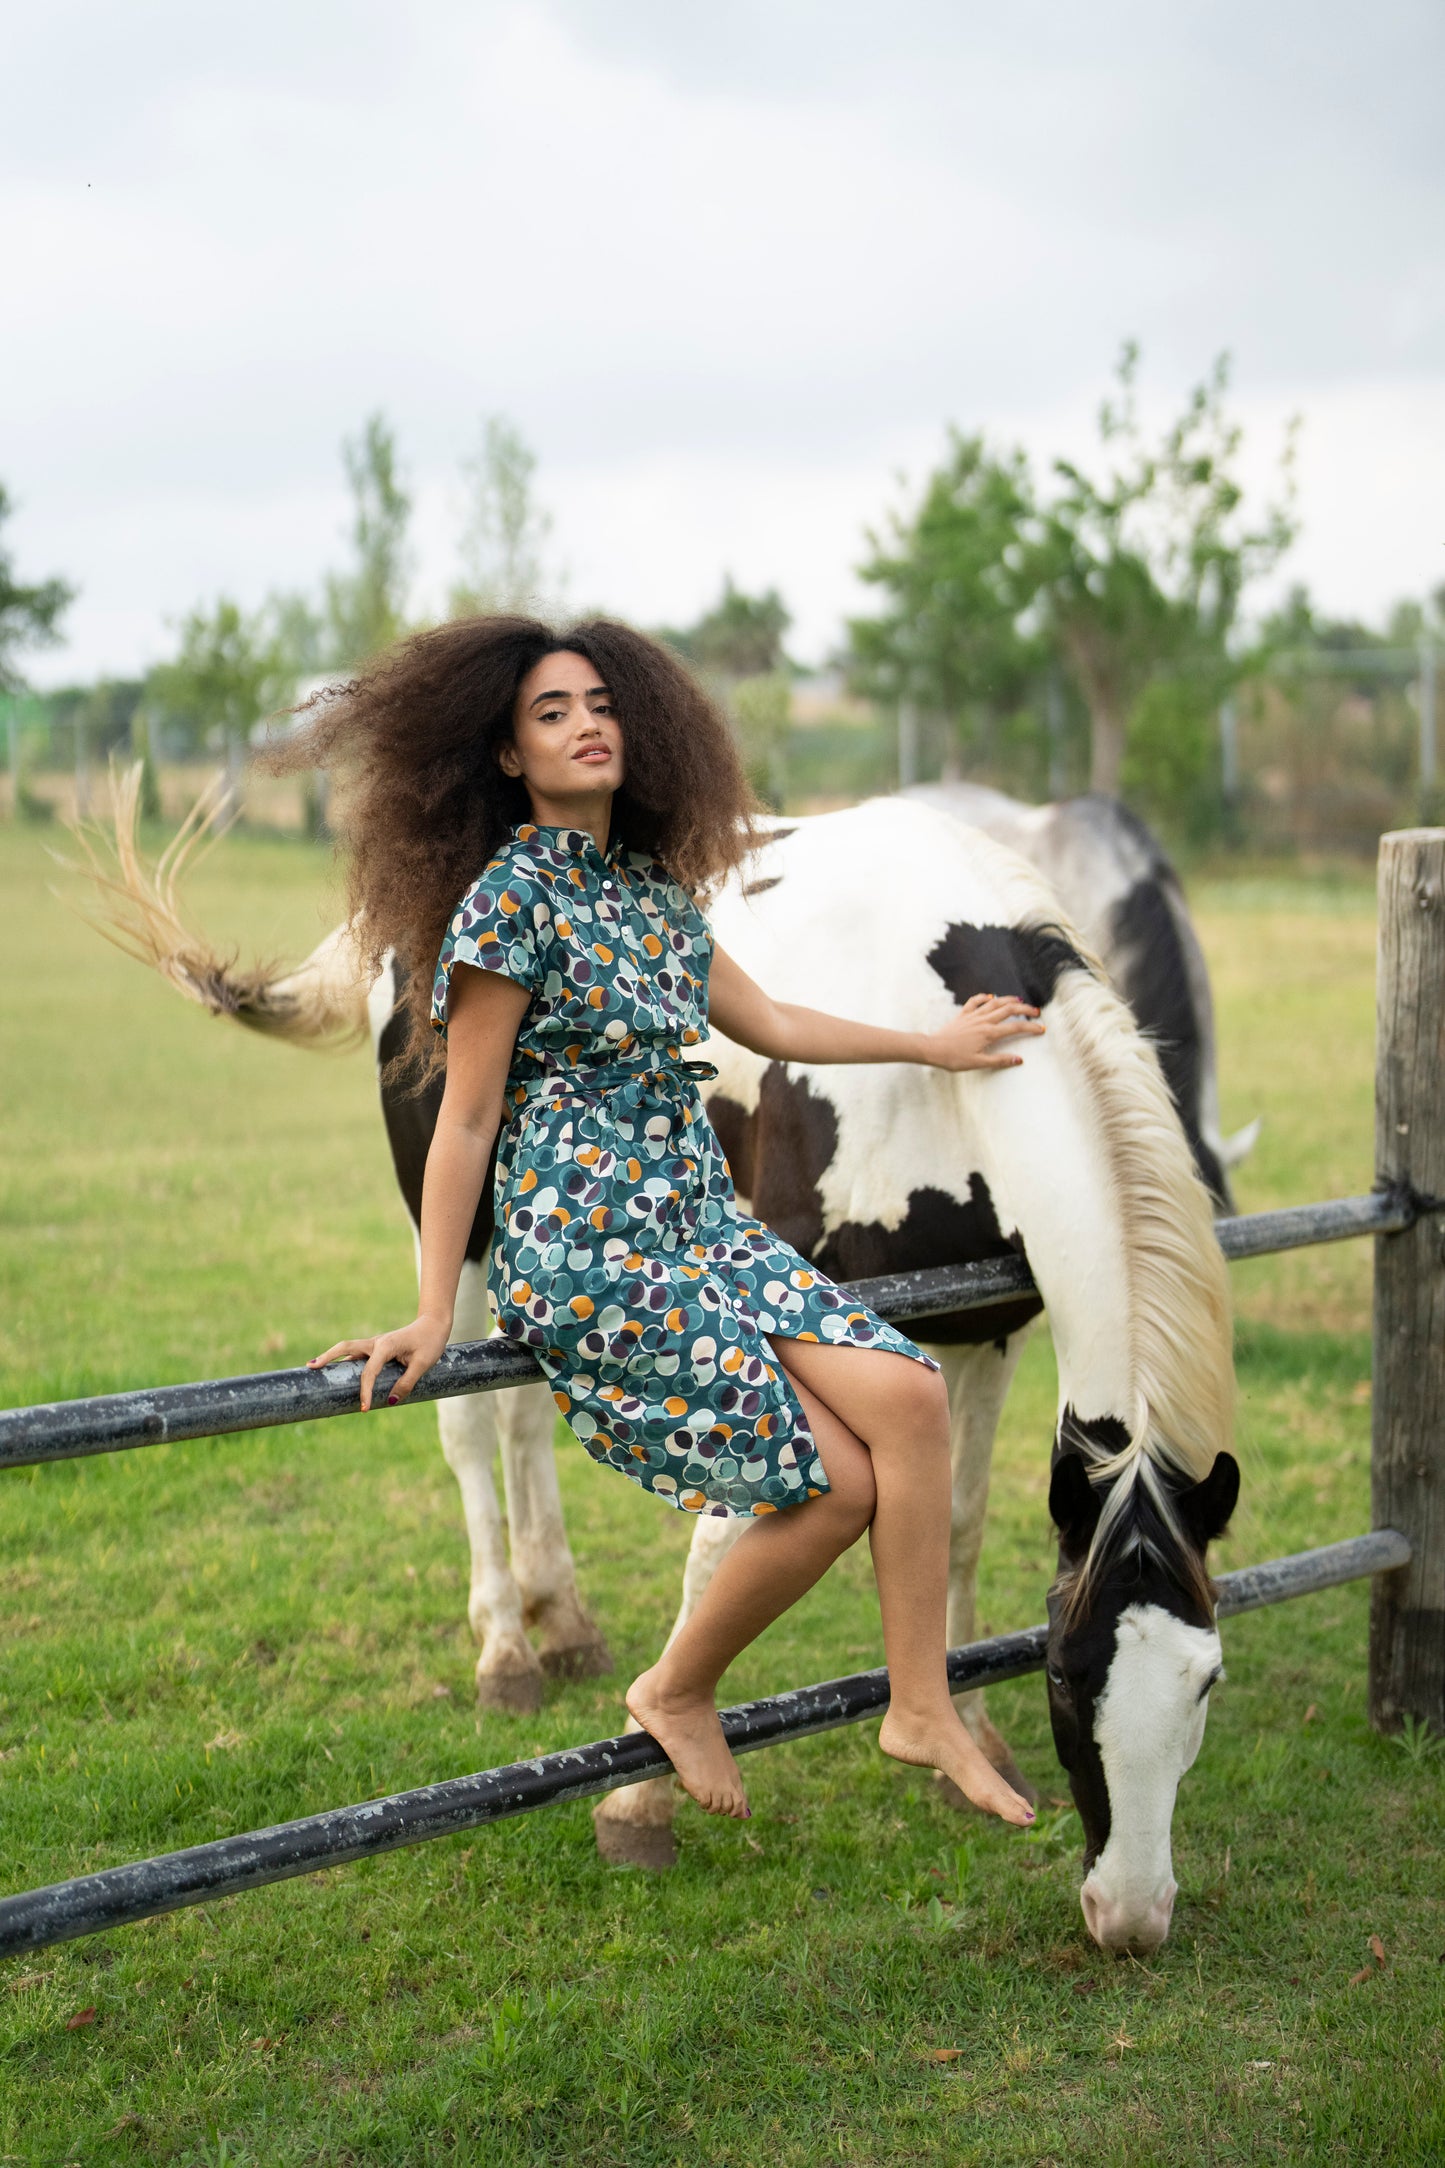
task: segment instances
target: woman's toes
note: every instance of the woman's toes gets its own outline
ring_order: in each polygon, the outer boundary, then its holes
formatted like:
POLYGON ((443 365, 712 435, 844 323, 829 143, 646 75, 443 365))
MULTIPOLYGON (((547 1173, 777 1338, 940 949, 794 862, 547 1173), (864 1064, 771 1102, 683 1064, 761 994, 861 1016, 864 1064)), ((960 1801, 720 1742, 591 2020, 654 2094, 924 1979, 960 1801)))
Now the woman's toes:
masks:
POLYGON ((734 1816, 746 1809, 746 1802, 737 1778, 736 1765, 722 1733, 715 1707, 709 1702, 684 1701, 670 1705, 656 1690, 653 1674, 644 1674, 628 1691, 625 1701, 636 1721, 664 1748, 684 1789, 704 1811, 734 1816))

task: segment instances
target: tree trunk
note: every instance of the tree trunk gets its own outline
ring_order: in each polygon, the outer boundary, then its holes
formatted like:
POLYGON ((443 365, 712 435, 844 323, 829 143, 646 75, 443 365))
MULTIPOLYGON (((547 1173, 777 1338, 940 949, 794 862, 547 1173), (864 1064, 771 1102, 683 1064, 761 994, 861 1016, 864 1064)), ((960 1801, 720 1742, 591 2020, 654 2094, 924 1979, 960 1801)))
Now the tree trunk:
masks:
POLYGON ((1090 790, 1115 797, 1119 795, 1120 778, 1125 748, 1125 724, 1123 715, 1111 706, 1091 699, 1090 704, 1091 739, 1090 790))
POLYGON ((1111 649, 1107 637, 1099 637, 1085 619, 1067 619, 1060 627, 1061 646, 1089 710, 1091 736, 1089 790, 1117 798, 1125 749, 1129 677, 1119 654, 1111 649))

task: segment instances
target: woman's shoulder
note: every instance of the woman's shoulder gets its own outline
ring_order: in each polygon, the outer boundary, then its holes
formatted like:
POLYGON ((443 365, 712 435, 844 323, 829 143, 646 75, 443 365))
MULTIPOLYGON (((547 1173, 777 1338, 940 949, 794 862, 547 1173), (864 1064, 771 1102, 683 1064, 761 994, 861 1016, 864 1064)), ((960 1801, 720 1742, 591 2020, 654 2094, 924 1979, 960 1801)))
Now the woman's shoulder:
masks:
POLYGON ((495 847, 482 869, 460 899, 458 909, 490 909, 503 894, 514 902, 547 894, 553 878, 552 870, 536 847, 537 830, 525 828, 515 829, 495 847))
POLYGON ((474 961, 473 950, 504 935, 508 941, 523 938, 535 942, 536 928, 548 918, 546 889, 530 870, 524 853, 519 856, 510 847, 510 839, 492 854, 477 877, 454 904, 443 939, 441 966, 452 960, 474 961))

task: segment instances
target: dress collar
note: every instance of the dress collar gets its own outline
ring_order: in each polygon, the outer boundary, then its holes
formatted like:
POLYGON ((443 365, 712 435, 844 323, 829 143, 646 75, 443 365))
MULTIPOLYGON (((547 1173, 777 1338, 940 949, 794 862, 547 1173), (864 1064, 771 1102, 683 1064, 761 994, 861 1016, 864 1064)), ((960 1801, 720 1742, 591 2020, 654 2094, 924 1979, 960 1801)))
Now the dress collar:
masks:
POLYGON ((584 856, 590 853, 604 858, 609 862, 616 862, 622 854, 621 837, 614 831, 610 838, 606 851, 602 852, 589 831, 567 827, 545 826, 528 821, 520 824, 513 831, 515 839, 523 843, 540 842, 547 848, 572 856, 584 856))

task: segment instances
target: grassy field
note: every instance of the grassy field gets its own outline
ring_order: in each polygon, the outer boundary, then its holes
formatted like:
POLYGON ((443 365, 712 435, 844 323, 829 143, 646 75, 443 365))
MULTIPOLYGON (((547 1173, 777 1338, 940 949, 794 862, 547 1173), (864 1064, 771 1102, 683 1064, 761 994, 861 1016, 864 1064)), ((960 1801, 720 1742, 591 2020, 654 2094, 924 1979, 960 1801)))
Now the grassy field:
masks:
MULTIPOLYGON (((1441 2056, 1445 1943, 1440 1864, 1445 1758, 1375 1739, 1364 1722, 1365 1590, 1353 1587, 1227 1626, 1228 1679, 1174 1822, 1179 1898, 1171 1942, 1148 1963, 1109 1960, 1086 1940, 1078 1908, 1078 1823, 1065 1806, 1037 1679, 998 1692, 993 1709, 1054 1804, 1026 1839, 954 1814, 858 1728, 751 1760, 752 1824, 719 1826, 684 1808, 679 1868, 660 1879, 605 1870, 580 1805, 179 1915, 0 1967, 0 2159, 28 2163, 304 2163, 868 2164, 1432 2161, 1445 2157, 1441 2056)), ((0 1883, 11 1890, 611 1732, 626 1671, 655 1652, 674 1606, 688 1526, 564 1449, 561 1473, 584 1591, 613 1641, 619 1679, 554 1689, 539 1718, 478 1717, 472 1703, 462 1523, 429 1410, 418 1409, 10 1474, 0 1517, 0 1883)), ((409 1316, 412 1263, 364 1057, 312 1058, 207 1020, 105 945, 49 895, 39 845, 0 833, 4 1397, 14 1403, 297 1362, 333 1336, 409 1316)), ((1219 997, 1226 1123, 1264 1116, 1263 1140, 1238 1185, 1246 1209, 1366 1188, 1371 1177, 1372 899, 1367 884, 1201 884, 1196 900, 1219 997)), ((1368 1526, 1368 1248, 1355 1244, 1237 1269, 1244 1502, 1218 1563, 1236 1566, 1368 1526)), ((1039 1618, 1050 1568, 1044 1502, 1053 1381, 1047 1346, 1031 1349, 1004 1424, 982 1582, 988 1631, 1039 1618)), ((296 955, 330 923, 326 858, 296 842, 234 838, 195 883, 196 914, 245 950, 296 955)), ((878 1660, 877 1617, 860 1553, 735 1668, 730 1695, 773 1690, 878 1660)))

